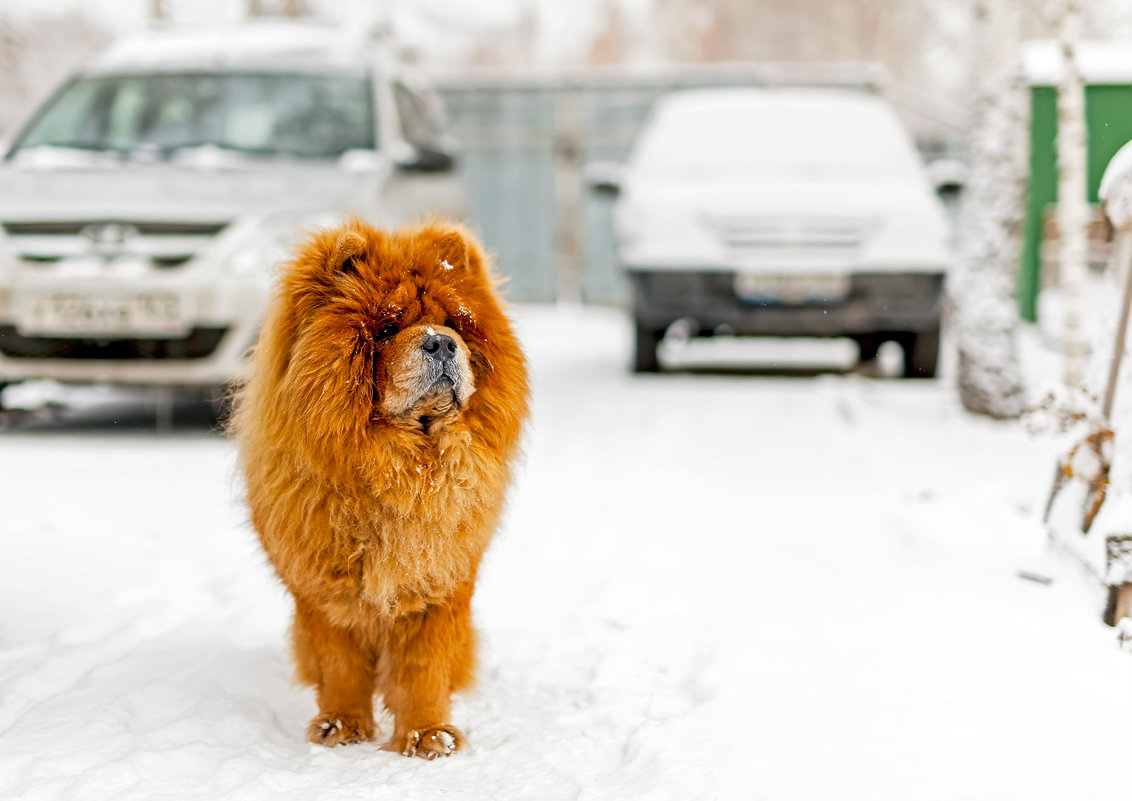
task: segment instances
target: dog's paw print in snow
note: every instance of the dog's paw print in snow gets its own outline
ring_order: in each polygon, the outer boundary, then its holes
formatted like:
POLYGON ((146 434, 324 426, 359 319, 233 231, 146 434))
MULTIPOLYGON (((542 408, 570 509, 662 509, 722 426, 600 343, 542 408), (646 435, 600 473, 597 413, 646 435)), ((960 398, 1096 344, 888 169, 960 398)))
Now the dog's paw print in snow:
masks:
POLYGON ((442 725, 419 730, 413 730, 403 737, 403 741, 399 750, 402 755, 409 757, 416 756, 430 760, 443 756, 450 756, 456 752, 467 747, 467 741, 463 734, 453 726, 442 725))

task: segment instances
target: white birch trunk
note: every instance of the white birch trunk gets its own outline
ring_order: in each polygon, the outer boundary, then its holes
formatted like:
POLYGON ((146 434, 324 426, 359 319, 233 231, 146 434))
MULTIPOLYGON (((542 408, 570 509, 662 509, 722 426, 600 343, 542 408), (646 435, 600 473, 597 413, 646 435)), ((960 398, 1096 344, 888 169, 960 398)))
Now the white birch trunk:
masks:
POLYGON ((976 91, 970 147, 971 167, 960 214, 959 259, 951 290, 955 305, 955 327, 958 350, 958 383, 961 402, 970 411, 998 418, 1016 417, 1025 409, 1025 393, 1018 359, 1016 339, 1018 320, 1014 283, 1020 260, 1024 193, 1028 152, 1028 89, 1021 70, 1017 0, 976 0, 975 49, 973 81, 976 91))
POLYGON ((1087 264, 1087 246, 1088 208, 1086 198, 1086 160, 1084 106, 1084 87, 1076 52, 1081 30, 1081 0, 1059 0, 1056 20, 1062 64, 1062 74, 1058 92, 1058 129, 1057 144, 1058 166, 1058 224, 1060 239, 1059 266, 1060 284, 1064 299, 1064 346, 1065 350, 1064 381, 1068 386, 1080 386, 1085 382, 1089 349, 1085 321, 1085 291, 1087 264))

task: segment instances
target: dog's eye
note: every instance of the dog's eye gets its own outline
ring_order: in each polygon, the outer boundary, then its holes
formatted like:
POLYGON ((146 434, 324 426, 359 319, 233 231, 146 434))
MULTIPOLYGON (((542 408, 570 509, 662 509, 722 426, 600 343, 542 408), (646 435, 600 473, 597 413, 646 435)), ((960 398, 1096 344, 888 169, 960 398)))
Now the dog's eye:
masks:
POLYGON ((376 340, 383 340, 391 338, 395 336, 399 333, 398 325, 390 323, 384 325, 377 330, 374 335, 376 340))
POLYGON ((459 327, 458 322, 450 318, 445 320, 444 326, 455 331, 459 331, 459 327))

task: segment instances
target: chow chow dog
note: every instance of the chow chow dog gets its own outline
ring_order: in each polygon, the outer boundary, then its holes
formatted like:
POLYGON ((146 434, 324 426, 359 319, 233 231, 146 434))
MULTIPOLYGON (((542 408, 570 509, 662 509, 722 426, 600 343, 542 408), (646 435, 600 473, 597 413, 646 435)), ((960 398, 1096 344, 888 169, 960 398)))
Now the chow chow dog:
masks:
POLYGON ((308 740, 330 746, 375 739, 374 698, 379 695, 396 723, 387 747, 408 756, 444 757, 467 745, 464 735, 450 721, 450 695, 473 681, 476 645, 470 608, 479 562, 498 525, 529 404, 526 362, 497 295, 494 280, 480 246, 459 226, 434 223, 391 233, 355 219, 343 227, 312 234, 282 271, 253 355, 251 378, 235 395, 230 429, 238 445, 252 521, 270 561, 295 600, 292 643, 299 681, 315 688, 319 711, 307 730, 308 740))

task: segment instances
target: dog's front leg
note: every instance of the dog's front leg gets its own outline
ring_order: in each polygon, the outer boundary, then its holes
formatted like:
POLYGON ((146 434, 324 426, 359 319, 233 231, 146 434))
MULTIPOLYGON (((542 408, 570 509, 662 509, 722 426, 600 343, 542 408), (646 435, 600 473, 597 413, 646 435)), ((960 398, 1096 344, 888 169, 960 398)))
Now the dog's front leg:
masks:
POLYGON ((296 611, 292 635, 299 680, 315 686, 320 713, 309 724, 307 735, 311 742, 331 746, 354 743, 373 739, 376 730, 373 714, 374 674, 372 653, 355 639, 351 632, 333 625, 315 608, 296 599, 296 611))
POLYGON ((468 582, 457 589, 452 597, 421 612, 404 616, 392 622, 384 652, 379 662, 379 686, 383 692, 385 704, 395 719, 395 732, 386 748, 407 755, 430 759, 451 754, 467 745, 465 736, 449 722, 451 693, 469 684, 474 670, 475 640, 470 608, 472 583, 468 582))

